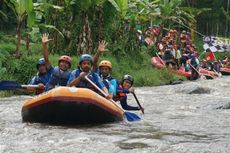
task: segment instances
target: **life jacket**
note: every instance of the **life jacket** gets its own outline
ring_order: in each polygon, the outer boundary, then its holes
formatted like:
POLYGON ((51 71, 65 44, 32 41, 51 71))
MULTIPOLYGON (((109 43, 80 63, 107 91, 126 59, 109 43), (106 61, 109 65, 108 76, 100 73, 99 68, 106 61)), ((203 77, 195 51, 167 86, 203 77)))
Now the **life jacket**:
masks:
MULTIPOLYGON (((36 85, 42 83, 44 85, 46 85, 49 81, 51 77, 52 73, 54 69, 52 66, 48 69, 47 68, 47 72, 45 74, 41 74, 37 73, 36 76, 32 77, 34 78, 27 84, 33 85, 36 85)), ((42 93, 46 90, 44 89, 36 89, 36 92, 35 92, 37 95, 42 93)))
POLYGON ((107 89, 109 89, 110 85, 110 81, 113 79, 115 79, 109 75, 106 77, 101 76, 103 84, 104 84, 107 89))
POLYGON ((192 57, 191 60, 191 64, 192 66, 197 67, 199 63, 197 63, 197 58, 196 57, 192 57))
MULTIPOLYGON (((94 91, 97 91, 97 89, 90 83, 85 79, 81 79, 77 87, 86 88, 88 88, 94 91)), ((95 74, 96 75, 94 72, 91 72, 88 76, 88 78, 94 82, 96 78, 95 74)), ((82 71, 80 69, 76 69, 78 70, 75 70, 75 77, 78 77, 82 71)))
POLYGON ((40 75, 39 73, 35 76, 34 77, 29 84, 35 84, 33 85, 41 83, 45 85, 46 85, 46 82, 47 84, 50 78, 50 75, 44 74, 45 75, 40 75))
POLYGON ((163 59, 167 61, 168 60, 172 60, 174 58, 171 50, 167 49, 166 49, 164 53, 163 59))
POLYGON ((70 75, 71 73, 68 71, 61 71, 59 67, 55 67, 52 74, 50 79, 48 83, 46 88, 48 89, 46 90, 49 90, 55 87, 56 86, 66 86, 70 75))
MULTIPOLYGON (((126 96, 126 93, 122 92, 117 90, 116 96, 112 98, 116 101, 117 101, 121 99, 121 98, 126 96)), ((123 89, 124 89, 123 86, 118 84, 118 88, 123 89)))
POLYGON ((34 78, 28 82, 28 84, 33 85, 35 85, 41 83, 45 85, 46 85, 51 77, 52 71, 53 73, 54 68, 52 66, 48 69, 47 70, 45 74, 43 74, 37 73, 36 76, 32 77, 34 78))
POLYGON ((145 42, 147 45, 151 45, 153 42, 151 38, 150 37, 146 37, 148 38, 145 38, 145 42))
POLYGON ((185 34, 181 34, 180 37, 180 39, 181 43, 185 43, 186 41, 186 35, 185 34))

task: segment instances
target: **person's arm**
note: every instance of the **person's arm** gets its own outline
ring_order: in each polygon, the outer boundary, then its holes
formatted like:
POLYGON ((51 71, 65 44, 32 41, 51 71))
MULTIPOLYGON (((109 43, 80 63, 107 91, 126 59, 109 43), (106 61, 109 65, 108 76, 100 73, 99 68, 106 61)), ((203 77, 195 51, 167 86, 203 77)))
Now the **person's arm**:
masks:
POLYGON ((73 74, 70 75, 70 80, 69 78, 68 85, 66 86, 70 87, 74 86, 78 86, 81 80, 82 79, 88 74, 84 72, 81 72, 78 77, 77 75, 75 79, 73 79, 73 74))
POLYGON ((129 93, 129 90, 125 88, 117 87, 116 89, 118 93, 129 93))
POLYGON ((131 106, 127 104, 127 96, 123 97, 122 97, 120 101, 120 103, 123 109, 126 110, 140 110, 140 108, 139 107, 131 106))
POLYGON ((105 40, 101 40, 103 41, 99 41, 99 45, 96 53, 94 57, 93 64, 93 69, 91 70, 95 71, 96 71, 96 70, 98 66, 96 65, 98 65, 98 61, 101 53, 108 51, 108 49, 106 48, 108 44, 105 40))
POLYGON ((49 35, 45 33, 43 34, 42 35, 42 41, 43 55, 44 58, 46 63, 46 67, 49 68, 51 67, 51 64, 49 60, 48 49, 47 45, 50 40, 51 40, 53 39, 48 39, 48 37, 49 35))

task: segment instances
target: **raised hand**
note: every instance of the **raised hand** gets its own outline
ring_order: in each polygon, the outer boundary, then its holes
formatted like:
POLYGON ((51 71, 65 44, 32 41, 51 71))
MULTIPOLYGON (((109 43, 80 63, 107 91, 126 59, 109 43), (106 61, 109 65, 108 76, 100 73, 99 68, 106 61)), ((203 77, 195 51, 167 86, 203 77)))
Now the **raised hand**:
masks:
POLYGON ((101 40, 103 41, 99 41, 99 45, 97 50, 100 52, 105 52, 109 50, 106 48, 108 44, 105 40, 101 40))
POLYGON ((42 44, 46 44, 51 40, 53 39, 48 39, 49 35, 48 33, 44 33, 43 35, 42 33, 42 44))

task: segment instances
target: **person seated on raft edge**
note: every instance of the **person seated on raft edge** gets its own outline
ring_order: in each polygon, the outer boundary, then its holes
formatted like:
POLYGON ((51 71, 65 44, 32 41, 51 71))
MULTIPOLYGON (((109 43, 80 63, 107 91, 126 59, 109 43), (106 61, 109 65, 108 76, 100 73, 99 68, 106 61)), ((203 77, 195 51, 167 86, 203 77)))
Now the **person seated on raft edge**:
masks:
MULTIPOLYGON (((72 72, 69 78, 68 82, 68 86, 70 87, 75 86, 77 87, 88 88, 98 93, 98 94, 102 94, 101 93, 97 91, 93 85, 84 78, 87 74, 88 76, 88 78, 93 82, 109 96, 105 97, 108 99, 110 99, 107 88, 105 86, 101 80, 99 76, 96 72, 92 71, 91 70, 92 66, 94 71, 96 69, 93 65, 93 59, 91 55, 87 54, 84 54, 80 56, 80 59, 79 64, 77 69, 73 71, 72 72)), ((101 50, 105 50, 106 45, 102 42, 100 42, 99 45, 98 50, 103 49, 101 50)))
POLYGON ((131 106, 127 104, 127 94, 130 93, 134 93, 134 88, 132 86, 134 82, 134 78, 130 75, 126 75, 128 74, 124 75, 120 83, 117 83, 117 89, 116 89, 117 91, 116 96, 112 99, 115 101, 120 101, 120 103, 123 109, 128 110, 143 110, 144 112, 144 108, 137 107, 131 106))
MULTIPOLYGON (((106 60, 102 60, 99 64, 99 66, 98 67, 97 63, 99 59, 100 54, 106 51, 107 51, 107 49, 105 50, 98 49, 94 57, 93 67, 93 71, 99 74, 99 75, 102 80, 102 81, 109 92, 109 98, 112 99, 114 95, 115 96, 116 96, 116 92, 117 80, 112 77, 111 75, 112 67, 112 63, 110 61, 106 60)), ((100 42, 105 45, 103 46, 107 46, 107 43, 104 41, 100 42)))
MULTIPOLYGON (((56 87, 54 86, 66 86, 67 84, 67 82, 71 73, 69 70, 71 68, 72 58, 66 55, 61 55, 58 61, 58 66, 57 66, 54 68, 50 78, 46 86, 45 90, 47 91, 52 89, 56 87)), ((48 49, 45 43, 45 52, 47 58, 48 56, 48 49)), ((48 36, 47 34, 47 38, 48 40, 48 36)))
POLYGON ((48 35, 47 34, 43 34, 42 37, 43 56, 43 58, 40 58, 38 61, 36 66, 38 71, 36 75, 30 80, 28 84, 31 85, 36 85, 40 86, 37 88, 31 87, 27 87, 27 91, 28 93, 35 92, 37 94, 43 93, 45 90, 45 86, 48 82, 54 69, 51 64, 48 57, 47 44, 51 39, 48 39, 48 35))

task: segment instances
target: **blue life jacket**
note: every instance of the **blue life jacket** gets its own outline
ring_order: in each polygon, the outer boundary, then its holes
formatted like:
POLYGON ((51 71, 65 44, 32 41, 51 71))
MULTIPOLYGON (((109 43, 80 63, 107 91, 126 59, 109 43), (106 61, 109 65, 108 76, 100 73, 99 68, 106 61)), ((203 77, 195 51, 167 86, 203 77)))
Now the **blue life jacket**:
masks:
MULTIPOLYGON (((90 72, 90 74, 88 76, 89 79, 93 82, 101 89, 105 87, 105 86, 100 79, 99 75, 98 74, 94 72, 90 72)), ((78 85, 77 86, 77 87, 88 88, 95 91, 96 90, 94 86, 86 80, 85 79, 81 79, 78 85)), ((72 72, 68 81, 68 85, 70 83, 79 76, 82 71, 80 69, 76 69, 78 70, 75 70, 72 72)))
POLYGON ((55 87, 56 86, 66 86, 67 84, 67 82, 71 73, 69 72, 71 71, 64 71, 60 70, 60 68, 59 67, 55 67, 52 74, 50 79, 48 83, 46 85, 46 90, 49 90, 55 87))
POLYGON ((103 82, 106 88, 109 89, 110 85, 110 81, 113 79, 115 79, 109 75, 110 76, 105 77, 101 76, 103 82))
POLYGON ((30 80, 28 84, 31 85, 36 85, 40 83, 44 84, 45 86, 47 84, 51 77, 51 75, 54 69, 51 65, 50 67, 45 74, 41 74, 37 73, 36 76, 35 76, 30 80))
POLYGON ((196 68, 198 66, 197 59, 197 58, 193 56, 191 59, 191 65, 196 68))

